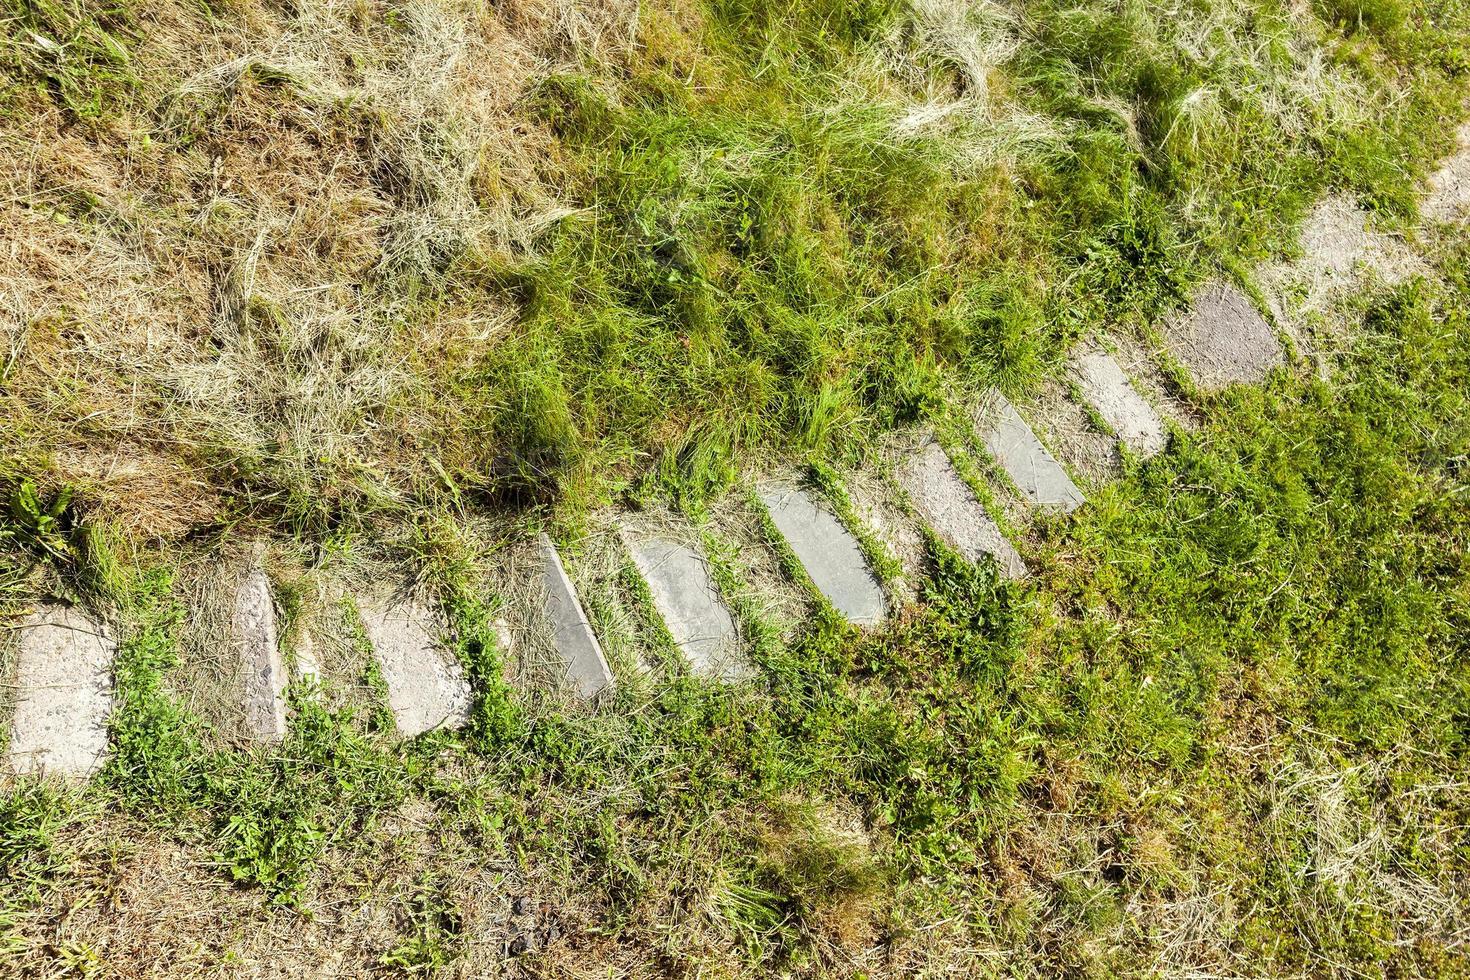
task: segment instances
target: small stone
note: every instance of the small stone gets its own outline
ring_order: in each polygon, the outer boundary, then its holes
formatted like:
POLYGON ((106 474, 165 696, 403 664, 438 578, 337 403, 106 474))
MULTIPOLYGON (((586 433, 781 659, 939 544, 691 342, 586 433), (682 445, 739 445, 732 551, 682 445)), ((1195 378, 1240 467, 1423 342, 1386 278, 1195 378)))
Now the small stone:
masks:
POLYGON ((1024 562, 956 471, 944 450, 937 442, 930 440, 900 466, 897 477, 923 519, 937 536, 969 562, 977 563, 987 556, 994 558, 1003 574, 1016 580, 1028 574, 1024 562))
POLYGON ((1230 284, 1218 281, 1208 285, 1195 297, 1192 310, 1187 314, 1172 317, 1166 322, 1164 332, 1169 351, 1189 370, 1197 385, 1206 390, 1219 389, 1233 383, 1248 383, 1262 381, 1271 370, 1285 364, 1280 344, 1272 329, 1245 294, 1230 284))
POLYGON ((512 910, 514 915, 519 916, 524 916, 533 913, 533 905, 529 898, 523 896, 516 899, 513 904, 512 910))
POLYGON ((852 623, 866 626, 879 624, 887 614, 886 602, 879 584, 867 565, 858 542, 830 509, 798 487, 779 484, 767 484, 756 491, 773 522, 823 596, 852 623))
POLYGON ((510 623, 504 619, 495 619, 491 625, 500 653, 507 655, 513 652, 515 644, 515 633, 510 623))
POLYGON ((654 604, 666 627, 693 670, 700 675, 730 679, 737 678, 744 672, 738 659, 739 639, 733 618, 719 595, 706 560, 695 550, 671 538, 641 535, 625 530, 624 536, 639 572, 647 585, 654 604))
POLYGON ((237 660, 246 671, 246 725, 251 735, 258 739, 277 740, 285 735, 287 722, 286 675, 279 646, 275 609, 269 580, 262 570, 254 569, 246 576, 236 593, 231 623, 231 636, 237 660))
POLYGON ((48 774, 66 777, 85 777, 97 769, 105 758, 108 742, 107 727, 113 701, 112 668, 116 647, 104 626, 78 608, 47 603, 19 624, 14 683, 16 698, 7 752, 12 770, 19 774, 48 774))
POLYGON ((436 639, 439 628, 434 614, 416 603, 407 602, 398 604, 366 605, 359 610, 388 692, 388 699, 399 733, 405 737, 413 737, 439 727, 462 727, 469 719, 471 692, 460 663, 441 648, 436 639))
POLYGON ((1065 470, 1042 444, 1030 427, 1010 402, 998 393, 992 393, 992 407, 976 419, 983 433, 982 439, 987 449, 1010 478, 1027 502, 1034 506, 1058 508, 1065 512, 1073 511, 1084 502, 1084 498, 1065 470))
POLYGON ((513 937, 508 944, 508 951, 510 956, 519 956, 531 951, 534 947, 534 939, 529 933, 520 933, 513 937))
POLYGON ((1107 352, 1090 351, 1077 358, 1072 369, 1084 398, 1112 428, 1121 442, 1143 458, 1148 458, 1162 451, 1166 444, 1166 433, 1161 419, 1151 406, 1134 388, 1118 363, 1107 352))
POLYGON ((294 650, 295 662, 295 676, 298 681, 309 684, 322 684, 323 675, 320 664, 315 652, 315 643, 309 630, 300 630, 294 650))
POLYGON ((583 698, 591 698, 613 687, 615 680, 599 642, 584 611, 573 585, 549 536, 543 532, 538 537, 543 566, 544 610, 551 632, 551 642, 566 664, 566 680, 575 692, 583 698))

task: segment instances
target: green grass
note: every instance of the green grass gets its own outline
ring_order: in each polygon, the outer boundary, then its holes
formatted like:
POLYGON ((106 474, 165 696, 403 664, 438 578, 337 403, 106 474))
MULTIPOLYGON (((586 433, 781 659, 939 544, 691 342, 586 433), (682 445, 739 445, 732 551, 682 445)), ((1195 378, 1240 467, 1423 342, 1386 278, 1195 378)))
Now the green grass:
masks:
MULTIPOLYGON (((821 952, 844 916, 901 930, 959 913, 967 940, 1013 951, 1020 972, 1145 973, 1155 947, 1137 917, 1208 878, 1237 911, 1209 953, 1275 974, 1324 972, 1329 962, 1376 963, 1400 972, 1452 975, 1460 956, 1394 902, 1393 880, 1466 874, 1465 854, 1432 831, 1463 816, 1467 712, 1467 456, 1470 362, 1462 343, 1470 277, 1457 259, 1447 289, 1415 282, 1366 302, 1362 335, 1331 382, 1281 376, 1264 388, 1240 388, 1204 403, 1205 425, 1100 494, 1044 548, 1035 582, 1021 588, 941 554, 919 604, 884 630, 862 635, 822 611, 794 643, 757 646, 760 680, 751 688, 708 686, 682 677, 596 717, 552 712, 514 721, 487 696, 465 736, 397 747, 353 717, 297 702, 298 722, 281 748, 248 754, 202 751, 191 722, 160 694, 176 613, 158 576, 135 580, 111 764, 80 801, 30 787, 7 799, 0 851, 19 872, 3 893, 12 915, 29 907, 74 868, 59 840, 98 811, 135 815, 216 849, 222 873, 289 904, 326 885, 311 872, 323 856, 344 851, 400 800, 425 798, 459 846, 558 877, 621 943, 655 945, 653 920, 692 930, 686 965, 724 944, 754 969, 804 972, 837 969, 821 952), (1313 878, 1326 817, 1295 797, 1292 771, 1348 782, 1339 820, 1375 820, 1380 849, 1336 880, 1313 878), (849 801, 869 829, 858 839, 833 829, 831 801, 849 801), (1395 787, 1459 786, 1427 810, 1395 787), (1047 839, 1032 828, 1050 818, 1102 835, 1047 839), (705 895, 716 920, 684 920, 686 896, 705 895)), ((454 961, 461 923, 431 859, 389 963, 430 967, 454 961)), ((456 616, 467 638, 482 617, 471 607, 456 616)))
MULTIPOLYGON (((1449 27, 1427 28, 1428 8, 1362 21, 1340 40, 1324 25, 1327 68, 1307 69, 1285 45, 1302 27, 1267 5, 1208 23, 1204 7, 1174 21, 1136 3, 1112 12, 1044 6, 1027 12, 1035 25, 1005 69, 1027 139, 988 167, 963 164, 985 124, 964 120, 910 139, 894 130, 906 95, 898 84, 849 74, 910 16, 900 4, 837 12, 805 5, 715 5, 689 43, 707 48, 690 87, 683 66, 659 61, 660 39, 626 79, 574 73, 548 79, 531 99, 534 113, 556 134, 568 164, 564 190, 583 209, 555 226, 540 257, 509 264, 505 282, 525 313, 515 335, 457 383, 503 393, 487 403, 494 456, 474 455, 455 479, 518 503, 587 502, 610 473, 651 468, 678 494, 723 491, 748 453, 774 449, 820 459, 850 454, 876 431, 932 413, 942 379, 1019 389, 1089 330, 1159 317, 1213 269, 1279 252, 1308 206, 1329 188, 1344 188, 1391 214, 1410 214, 1421 161, 1442 145, 1464 72, 1439 52, 1460 38, 1449 27), (1196 32, 1211 39, 1213 58, 1190 57, 1179 49, 1196 32), (1394 108, 1367 124, 1362 101, 1392 98, 1394 108)), ((938 83, 959 84, 954 66, 930 67, 938 83)))
POLYGON ((4 26, 4 40, 0 42, 0 113, 11 111, 11 103, 29 90, 48 95, 81 121, 97 120, 127 97, 136 86, 130 51, 136 36, 132 6, 125 2, 92 5, 44 0, 7 0, 0 8, 0 25, 4 26))
MULTIPOLYGON (((264 262, 315 262, 313 282, 361 282, 363 343, 307 330, 313 311, 235 264, 257 247, 252 205, 201 200, 202 224, 160 202, 144 213, 112 198, 56 211, 101 233, 140 220, 166 226, 184 254, 221 250, 214 301, 244 338, 238 369, 299 389, 302 361, 320 355, 343 382, 402 364, 409 373, 359 404, 337 389, 317 404, 261 405, 303 433, 300 445, 228 416, 234 403, 197 409, 161 376, 102 378, 98 394, 149 393, 151 413, 181 412, 209 436, 161 448, 230 503, 223 521, 256 520, 311 539, 455 508, 586 510, 650 479, 677 497, 725 492, 751 455, 778 453, 828 463, 854 458, 877 431, 940 412, 946 390, 1024 389, 1085 334, 1145 325, 1179 304, 1203 277, 1281 252, 1306 209, 1326 190, 1345 190, 1394 221, 1408 221, 1428 160, 1447 147, 1467 75, 1463 14, 1454 4, 1394 2, 1292 13, 1273 3, 1199 3, 1171 13, 1146 5, 945 8, 942 4, 656 3, 641 12, 639 43, 613 63, 575 59, 534 84, 513 111, 547 141, 536 186, 562 216, 511 238, 473 231, 528 206, 500 147, 466 148, 453 111, 414 121, 384 94, 344 95, 309 70, 252 57, 231 82, 156 78, 129 90, 137 12, 23 3, 0 14, 10 28, 0 68, 14 88, 59 109, 67 120, 124 127, 129 154, 190 173, 216 137, 234 139, 261 127, 248 115, 301 120, 314 139, 346 147, 387 220, 376 263, 362 263, 359 244, 315 256, 265 250, 264 262), (512 315, 491 345, 465 337, 424 345, 437 323, 486 306, 512 315), (178 138, 180 112, 200 99, 212 106, 178 138), (408 459, 395 439, 358 440, 364 426, 414 440, 408 459)), ((16 472, 49 490, 47 447, 63 437, 45 413, 17 398, 8 441, 16 472)), ((423 31, 414 17, 388 17, 373 42, 413 49, 423 31)), ((102 491, 79 487, 85 507, 117 510, 102 491)), ((75 191, 47 187, 36 202, 75 191)), ((360 219, 353 207, 326 222, 360 219)))
MULTIPOLYGON (((1170 972, 1451 977, 1465 972, 1469 608, 1470 258, 1449 242, 1432 278, 1344 301, 1358 332, 1328 380, 1294 370, 1216 396, 1176 385, 1202 419, 1068 518, 1034 527, 1025 585, 965 565, 931 540, 935 574, 883 629, 858 633, 822 604, 789 643, 748 594, 735 605, 757 672, 751 684, 716 686, 682 674, 622 688, 598 714, 523 697, 507 683, 472 530, 483 517, 576 523, 602 503, 669 498, 700 522, 722 592, 740 591, 740 549, 707 516, 754 462, 802 461, 852 520, 836 475, 893 426, 921 420, 964 447, 956 402, 992 385, 1022 393, 1086 334, 1150 330, 1205 277, 1280 255, 1309 206, 1328 190, 1353 194, 1391 228, 1410 229, 1418 180, 1449 141, 1468 72, 1465 11, 1443 3, 1190 4, 967 6, 946 22, 939 4, 717 1, 644 5, 639 45, 614 57, 568 56, 515 107, 527 131, 546 135, 543 181, 562 215, 515 247, 402 220, 442 201, 457 121, 448 109, 418 129, 390 103, 327 102, 310 83, 259 62, 181 137, 146 152, 188 156, 239 101, 259 96, 359 165, 388 225, 380 261, 321 268, 354 283, 359 318, 297 336, 298 299, 243 295, 234 205, 199 210, 225 255, 211 299, 239 316, 208 343, 258 345, 265 379, 395 367, 376 400, 353 404, 351 436, 298 446, 262 422, 262 436, 165 410, 184 399, 158 379, 83 375, 43 389, 21 353, 4 361, 0 612, 47 592, 83 598, 121 624, 111 761, 84 790, 18 782, 0 797, 0 967, 94 969, 118 947, 56 934, 63 909, 83 933, 111 908, 114 872, 159 850, 187 854, 214 877, 176 887, 201 921, 315 925, 323 909, 389 905, 388 921, 338 939, 350 968, 394 974, 485 970, 493 903, 520 889, 560 908, 569 943, 528 956, 548 975, 574 954, 627 974, 1144 976, 1170 972), (189 434, 161 450, 223 501, 187 544, 272 536, 318 554, 399 551, 441 599, 476 699, 469 728, 399 744, 371 665, 360 704, 332 705, 293 688, 294 726, 281 745, 229 748, 170 691, 185 614, 172 582, 181 542, 118 523, 97 485, 59 486, 48 472, 70 440, 118 441, 80 403, 110 383, 189 434), (481 305, 511 312, 484 332, 428 344, 435 323, 481 305)), ((6 2, 0 9, 0 116, 23 119, 45 107, 97 134, 119 119, 143 132, 172 133, 165 79, 138 76, 139 12, 6 2)), ((66 313, 29 326, 49 358, 90 326, 66 313)), ((500 207, 494 176, 478 169, 468 209, 500 207)), ((384 44, 410 43, 418 22, 396 16, 380 26, 384 44)), ((117 218, 90 205, 65 214, 95 231, 117 218)), ((982 467, 963 455, 956 463, 985 498, 982 467)), ((863 545, 886 578, 897 565, 866 536, 863 545)), ((790 578, 810 584, 772 535, 790 578)), ((216 936, 187 935, 209 961, 216 936)), ((647 605, 635 582, 614 597, 647 605)))

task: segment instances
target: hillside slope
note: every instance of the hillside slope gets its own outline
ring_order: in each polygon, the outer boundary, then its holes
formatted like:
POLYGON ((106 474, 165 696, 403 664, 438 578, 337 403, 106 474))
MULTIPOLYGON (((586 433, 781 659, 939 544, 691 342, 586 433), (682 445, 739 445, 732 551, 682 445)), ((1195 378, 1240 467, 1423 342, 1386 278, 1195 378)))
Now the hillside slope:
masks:
POLYGON ((1450 0, 1030 4, 933 0, 416 0, 407 4, 0 0, 0 751, 0 971, 23 976, 1462 976, 1470 971, 1470 724, 1470 194, 1470 11, 1450 0), (54 731, 80 731, 75 776, 32 762, 54 731), (99 696, 54 711, 44 692, 71 685, 99 696), (32 637, 45 634, 64 655, 37 668, 32 637), (587 659, 567 684, 568 630, 587 659))

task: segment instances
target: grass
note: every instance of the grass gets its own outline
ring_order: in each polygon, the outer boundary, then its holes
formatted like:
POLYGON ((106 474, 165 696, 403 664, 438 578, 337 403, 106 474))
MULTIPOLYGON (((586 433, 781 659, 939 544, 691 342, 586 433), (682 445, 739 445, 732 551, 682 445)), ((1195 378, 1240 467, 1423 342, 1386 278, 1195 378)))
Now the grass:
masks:
MULTIPOLYGON (((609 975, 1090 975, 1457 976, 1467 970, 1466 584, 1470 265, 1460 233, 1417 229, 1419 181, 1449 144, 1468 70, 1464 11, 1438 2, 1146 5, 730 0, 630 4, 190 5, 87 7, 0 0, 0 221, 15 247, 0 256, 0 399, 0 612, 9 620, 42 594, 83 600, 121 628, 111 761, 85 789, 16 780, 0 791, 0 966, 35 975, 318 969, 326 948, 354 975, 479 975, 515 962, 545 975, 587 965, 609 975), (1168 453, 1128 464, 1071 519, 1013 526, 1034 575, 1018 585, 927 542, 932 572, 881 630, 853 631, 818 599, 744 495, 751 472, 797 460, 860 530, 841 478, 893 428, 919 423, 964 447, 963 408, 991 386, 1026 394, 1084 338, 1148 334, 1205 278, 1280 258, 1315 201, 1345 192, 1431 262, 1421 278, 1334 298, 1328 318, 1348 324, 1322 378, 1296 367, 1220 394, 1172 384, 1200 424, 1175 427, 1168 453), (623 686, 595 713, 511 684, 535 670, 495 627, 515 598, 486 587, 524 528, 599 528, 592 512, 630 500, 692 516, 751 649, 751 682, 716 686, 671 669, 623 686), (191 666, 191 563, 269 541, 292 625, 334 634, 340 668, 320 690, 292 687, 292 733, 278 746, 234 746, 174 688, 191 666), (477 698, 467 730, 399 743, 350 604, 332 593, 399 577, 433 590, 477 698)), ((669 653, 643 590, 602 543, 570 558, 624 667, 669 653)), ((878 534, 862 543, 889 584, 905 570, 878 534)), ((962 456, 961 472, 993 506, 983 467, 962 456)))
POLYGON ((878 4, 851 9, 795 4, 649 5, 636 32, 617 5, 543 18, 477 17, 447 0, 380 17, 333 8, 206 17, 191 7, 150 31, 136 13, 17 5, 7 46, 16 231, 28 244, 12 265, 14 317, 27 328, 10 339, 7 450, 15 480, 76 485, 87 508, 173 536, 247 520, 312 537, 460 505, 581 511, 651 477, 676 496, 723 493, 751 454, 792 453, 823 463, 852 457, 877 431, 935 413, 948 386, 1023 388, 1050 369, 1079 336, 1155 319, 1214 269, 1279 253, 1309 205, 1327 189, 1345 189, 1392 219, 1406 220, 1426 161, 1446 146, 1465 67, 1455 10, 1397 4, 1380 16, 1205 4, 1173 17, 1145 4, 1088 8, 878 4), (25 157, 26 119, 101 127, 93 157, 25 157), (114 46, 133 84, 120 88, 103 69, 114 46), (71 38, 47 61, 27 37, 71 38), (114 357, 152 330, 157 340, 131 361, 114 357), (87 456, 110 443, 123 466, 87 456))
POLYGON ((222 873, 302 912, 331 903, 345 884, 316 870, 360 851, 395 807, 421 799, 429 834, 450 843, 438 856, 376 856, 388 875, 409 875, 378 899, 404 904, 400 925, 352 954, 391 968, 438 968, 492 954, 467 942, 475 887, 455 880, 459 860, 506 864, 508 879, 536 885, 566 921, 598 922, 579 941, 635 973, 639 961, 804 973, 840 972, 854 955, 872 971, 944 970, 987 948, 1029 972, 1140 973, 1159 967, 1326 975, 1348 964, 1453 976, 1464 909, 1464 856, 1452 833, 1464 810, 1465 602, 1464 414, 1470 367, 1459 342, 1470 279, 1456 258, 1446 288, 1415 282, 1366 302, 1362 335, 1331 382, 1282 375, 1263 389, 1237 389, 1201 404, 1206 424, 1107 489, 1039 551, 1036 581, 1020 588, 940 553, 919 602, 885 630, 861 635, 821 612, 790 645, 771 640, 755 648, 762 679, 752 687, 710 687, 682 677, 596 716, 546 711, 502 727, 478 725, 457 740, 397 746, 356 717, 301 704, 291 739, 269 753, 201 752, 189 722, 158 693, 177 614, 157 573, 132 583, 134 634, 124 647, 115 758, 81 798, 32 785, 7 800, 6 859, 23 873, 5 892, 17 956, 47 955, 33 943, 48 904, 112 873, 88 849, 98 805, 118 827, 141 819, 215 853, 222 873), (677 956, 658 938, 671 927, 681 936, 677 956))

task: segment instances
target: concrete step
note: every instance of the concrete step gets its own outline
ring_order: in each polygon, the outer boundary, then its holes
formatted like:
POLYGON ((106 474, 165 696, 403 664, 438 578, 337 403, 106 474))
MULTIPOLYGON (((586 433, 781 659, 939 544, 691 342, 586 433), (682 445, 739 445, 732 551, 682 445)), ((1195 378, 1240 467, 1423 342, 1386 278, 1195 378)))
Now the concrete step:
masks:
POLYGON ((1246 295, 1229 283, 1217 281, 1205 286, 1195 295, 1191 311, 1168 318, 1164 327, 1165 342, 1169 351, 1189 371, 1197 385, 1203 390, 1216 390, 1233 383, 1259 382, 1272 370, 1284 364, 1281 346, 1273 330, 1246 295))
POLYGON ((241 665, 245 679, 245 728, 253 738, 271 740, 283 738, 287 729, 286 691, 288 680, 280 648, 276 612, 269 579, 261 569, 252 569, 242 580, 236 592, 231 618, 231 640, 237 661, 241 665))
POLYGON ((842 615, 855 624, 866 626, 880 624, 887 615, 887 604, 878 581, 867 565, 858 542, 829 507, 793 483, 773 482, 757 487, 757 495, 767 510, 776 528, 795 554, 818 590, 842 615))
POLYGON ((591 627, 572 582, 551 539, 543 531, 537 540, 542 566, 543 611, 550 630, 552 645, 566 665, 565 679, 575 693, 584 698, 591 698, 614 687, 615 680, 597 637, 591 627))
POLYGON ((1156 455, 1166 447, 1167 435, 1162 420, 1152 407, 1136 390, 1121 367, 1110 354, 1100 350, 1082 352, 1072 363, 1071 371, 1084 399, 1114 431, 1120 441, 1143 459, 1156 455))
MULTIPOLYGON (((693 671, 700 676, 734 680, 746 673, 740 659, 739 635, 733 617, 719 594, 706 559, 694 545, 671 535, 642 533, 632 528, 624 528, 622 536, 647 587, 660 617, 693 671)), ((691 541, 695 538, 692 528, 686 537, 691 541)))
POLYGON ((359 613, 388 692, 388 699, 399 734, 408 739, 440 727, 457 728, 468 722, 471 703, 471 690, 458 659, 438 641, 445 631, 439 616, 414 600, 374 600, 359 604, 359 613))
POLYGON ((78 607, 49 603, 38 608, 16 628, 13 682, 16 695, 7 754, 11 770, 18 774, 42 774, 83 779, 102 765, 108 749, 108 723, 113 704, 115 643, 105 625, 78 607))
POLYGON ((925 522, 915 511, 894 475, 923 442, 912 432, 903 432, 880 438, 870 465, 841 470, 838 476, 852 509, 853 517, 896 564, 892 575, 882 583, 890 606, 901 606, 917 601, 919 585, 929 572, 930 565, 925 536, 925 522))
POLYGON ((998 393, 992 393, 989 406, 977 414, 976 425, 982 435, 983 443, 1020 492, 1029 505, 1071 512, 1084 502, 1084 497, 1065 470, 1045 447, 1010 402, 998 393))
POLYGON ((978 563, 988 557, 994 559, 1003 574, 1016 580, 1025 577, 1027 570, 1020 556, 964 482, 939 443, 930 440, 898 467, 896 476, 922 518, 937 536, 969 562, 978 563))

